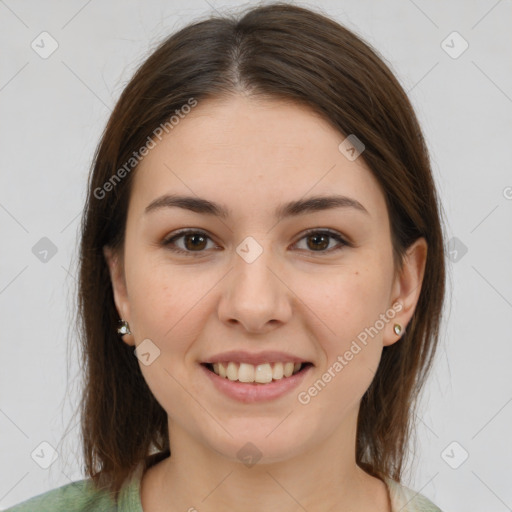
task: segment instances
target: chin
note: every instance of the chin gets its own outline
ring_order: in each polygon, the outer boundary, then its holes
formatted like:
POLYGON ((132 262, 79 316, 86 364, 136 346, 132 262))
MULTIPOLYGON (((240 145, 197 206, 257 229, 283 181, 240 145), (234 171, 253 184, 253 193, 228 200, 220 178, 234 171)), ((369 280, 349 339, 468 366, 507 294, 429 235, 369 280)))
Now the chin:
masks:
POLYGON ((282 418, 263 421, 263 425, 271 425, 270 429, 262 428, 261 424, 256 428, 245 428, 235 431, 232 424, 228 430, 232 433, 233 438, 226 434, 223 439, 207 440, 207 444, 216 452, 232 462, 239 462, 251 468, 254 464, 269 464, 283 462, 301 454, 306 450, 308 443, 303 431, 298 430, 294 433, 288 428, 279 433, 279 429, 283 426, 278 426, 282 418))

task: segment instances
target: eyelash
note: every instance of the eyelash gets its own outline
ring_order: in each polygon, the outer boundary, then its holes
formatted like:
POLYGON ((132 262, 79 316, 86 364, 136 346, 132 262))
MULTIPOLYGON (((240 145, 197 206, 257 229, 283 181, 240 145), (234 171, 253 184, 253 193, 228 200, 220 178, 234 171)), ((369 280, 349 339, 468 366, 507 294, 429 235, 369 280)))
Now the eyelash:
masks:
MULTIPOLYGON (((169 238, 163 240, 162 245, 176 253, 190 255, 194 257, 201 257, 206 250, 196 251, 183 250, 172 245, 175 241, 185 236, 194 234, 201 235, 211 240, 211 238, 206 232, 192 229, 186 229, 180 231, 169 238)), ((326 229, 321 230, 319 229, 311 229, 303 234, 303 235, 294 245, 296 244, 305 238, 314 234, 322 235, 326 235, 342 244, 337 247, 325 250, 315 251, 309 250, 310 253, 327 254, 341 250, 345 245, 350 247, 353 245, 348 242, 337 232, 326 229)))

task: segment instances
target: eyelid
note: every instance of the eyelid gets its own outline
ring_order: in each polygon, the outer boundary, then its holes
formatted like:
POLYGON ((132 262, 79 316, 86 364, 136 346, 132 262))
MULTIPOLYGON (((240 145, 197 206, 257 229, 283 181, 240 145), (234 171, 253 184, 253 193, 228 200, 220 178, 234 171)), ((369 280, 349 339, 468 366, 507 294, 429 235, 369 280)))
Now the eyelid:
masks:
MULTIPOLYGON (((337 240, 341 243, 348 246, 352 246, 353 244, 349 242, 347 238, 339 232, 335 230, 328 228, 311 228, 303 232, 302 232, 297 240, 294 244, 311 234, 326 234, 337 240)), ((318 251, 318 253, 326 252, 330 251, 318 251)), ((310 252, 315 252, 314 250, 310 252)))
POLYGON ((301 253, 307 257, 320 258, 325 258, 337 254, 346 247, 356 247, 347 238, 338 231, 327 228, 311 228, 301 233, 297 239, 292 245, 293 247, 310 235, 314 234, 323 235, 327 235, 332 239, 334 239, 337 243, 335 246, 328 249, 317 251, 306 249, 296 249, 301 253))
POLYGON ((207 231, 197 228, 184 228, 175 232, 174 232, 169 236, 165 237, 161 244, 162 245, 172 251, 179 254, 183 254, 195 256, 204 256, 205 250, 201 251, 186 251, 182 249, 174 247, 171 247, 171 242, 172 242, 188 234, 195 234, 202 235, 209 239, 209 240, 214 241, 211 235, 207 231))
MULTIPOLYGON (((310 250, 305 252, 315 255, 323 255, 330 254, 339 250, 345 246, 354 247, 353 243, 349 242, 346 237, 337 231, 327 228, 310 228, 309 230, 303 231, 292 245, 293 246, 311 234, 325 234, 336 240, 341 245, 327 250, 317 251, 310 250)), ((186 251, 179 248, 170 247, 171 243, 172 242, 188 234, 196 234, 204 236, 212 241, 214 241, 212 237, 207 231, 197 228, 184 228, 173 233, 164 239, 161 243, 164 247, 168 247, 172 251, 181 254, 185 254, 195 256, 201 256, 208 251, 205 250, 199 251, 186 251)))

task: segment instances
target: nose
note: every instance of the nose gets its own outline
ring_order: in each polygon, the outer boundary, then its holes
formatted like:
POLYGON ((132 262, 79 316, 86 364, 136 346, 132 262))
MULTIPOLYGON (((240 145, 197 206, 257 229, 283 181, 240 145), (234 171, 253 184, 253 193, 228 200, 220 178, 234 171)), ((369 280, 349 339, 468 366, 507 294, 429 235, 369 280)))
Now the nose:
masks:
POLYGON ((221 321, 239 327, 248 332, 255 333, 265 333, 289 321, 292 313, 292 293, 275 259, 270 248, 264 248, 263 251, 255 261, 249 262, 235 253, 233 257, 233 268, 224 281, 222 293, 218 308, 218 314, 221 321))

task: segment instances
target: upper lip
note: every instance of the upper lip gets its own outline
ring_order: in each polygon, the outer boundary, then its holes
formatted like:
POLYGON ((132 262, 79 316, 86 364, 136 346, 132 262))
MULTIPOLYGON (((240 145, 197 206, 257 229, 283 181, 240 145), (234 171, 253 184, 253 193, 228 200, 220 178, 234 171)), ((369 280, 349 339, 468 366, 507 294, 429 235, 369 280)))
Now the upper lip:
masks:
POLYGON ((288 362, 299 363, 307 363, 309 361, 297 356, 278 351, 267 351, 256 353, 251 353, 246 351, 235 350, 219 353, 211 356, 202 363, 214 363, 223 362, 221 363, 234 362, 244 363, 256 365, 273 362, 280 362, 284 363, 288 362))

